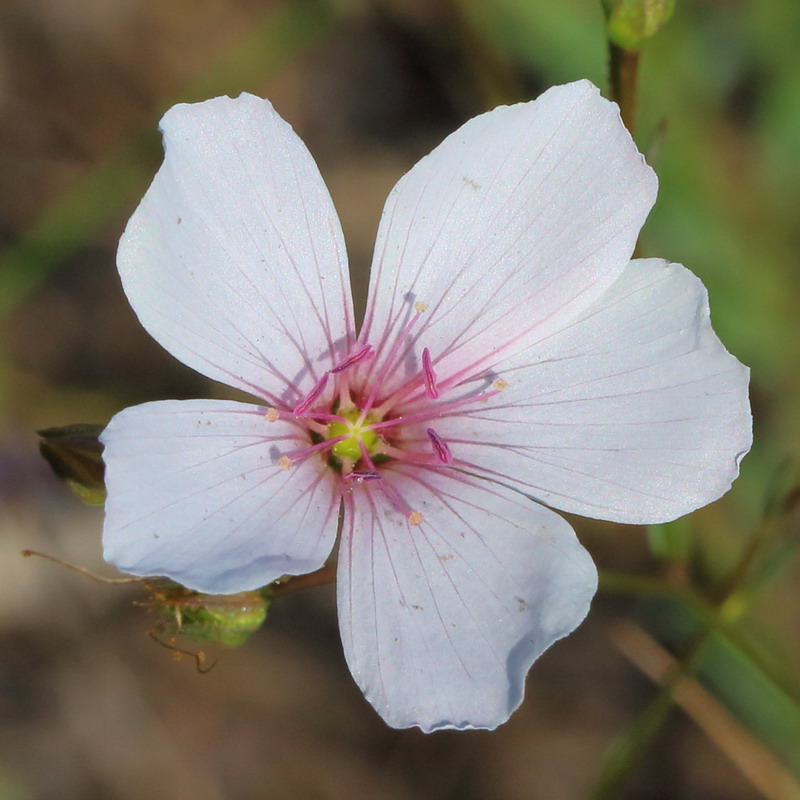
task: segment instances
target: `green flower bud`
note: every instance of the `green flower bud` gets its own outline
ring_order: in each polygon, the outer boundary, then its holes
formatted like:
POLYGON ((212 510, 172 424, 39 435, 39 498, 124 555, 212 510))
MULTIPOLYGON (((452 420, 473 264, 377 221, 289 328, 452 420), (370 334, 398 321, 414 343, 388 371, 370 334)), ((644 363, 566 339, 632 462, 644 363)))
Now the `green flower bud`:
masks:
POLYGON ((607 33, 611 42, 627 50, 637 50, 642 47, 646 39, 653 36, 669 19, 674 11, 675 0, 606 0, 605 4, 608 17, 607 26, 607 33))
POLYGON ((58 477, 62 479, 73 492, 84 501, 91 504, 102 504, 105 500, 106 494, 104 482, 104 464, 102 458, 103 447, 98 438, 105 426, 94 424, 75 424, 62 427, 50 428, 37 432, 41 438, 40 451, 58 477))
POLYGON ((153 588, 150 602, 145 604, 163 619, 163 632, 172 636, 183 635, 197 643, 209 643, 233 647, 241 645, 264 623, 271 600, 268 590, 252 591, 229 595, 209 595, 200 593, 171 582, 163 582, 153 588))

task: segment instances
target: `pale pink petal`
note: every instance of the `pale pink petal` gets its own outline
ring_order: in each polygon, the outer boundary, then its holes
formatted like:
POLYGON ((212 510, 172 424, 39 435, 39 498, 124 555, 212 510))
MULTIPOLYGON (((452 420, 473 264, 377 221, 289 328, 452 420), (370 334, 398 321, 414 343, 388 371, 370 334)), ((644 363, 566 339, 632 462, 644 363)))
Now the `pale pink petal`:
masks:
MULTIPOLYGON (((430 350, 439 383, 472 374, 524 349, 567 323, 604 292, 626 266, 641 227, 656 197, 657 182, 620 120, 617 106, 603 99, 592 83, 582 81, 548 90, 535 101, 497 109, 468 121, 401 179, 388 198, 380 225, 370 283, 370 297, 361 339, 386 350, 419 303, 427 306, 414 330, 415 341, 405 345, 407 372, 418 372, 422 349, 430 350)), ((407 376, 399 369, 396 382, 407 376)))
POLYGON ((340 499, 330 470, 323 469, 319 460, 311 459, 284 471, 277 462, 279 454, 303 445, 295 426, 285 421, 267 422, 265 408, 231 401, 194 400, 146 403, 117 413, 102 435, 108 495, 104 533, 105 558, 129 574, 167 576, 190 588, 209 593, 232 593, 260 587, 284 574, 302 574, 319 568, 328 557, 335 539, 340 499))
POLYGON ((554 513, 505 488, 469 476, 397 465, 383 473, 406 503, 425 516, 421 524, 413 525, 390 503, 374 481, 355 488, 351 501, 346 500, 345 523, 339 551, 338 608, 344 651, 354 677, 368 699, 388 724, 400 728, 418 726, 425 732, 443 728, 493 728, 505 721, 522 700, 525 676, 533 661, 551 644, 572 631, 584 618, 596 588, 596 570, 568 524, 554 513))
POLYGON ((498 374, 509 386, 486 403, 436 422, 437 432, 448 441, 457 466, 472 469, 512 485, 553 507, 598 518, 633 523, 654 523, 673 519, 717 499, 728 490, 752 441, 748 387, 749 371, 727 352, 710 326, 707 293, 698 279, 684 267, 654 259, 633 261, 608 292, 571 325, 541 341, 526 354, 498 366, 498 374))
POLYGON ((317 167, 302 142, 266 100, 245 94, 236 99, 222 97, 193 105, 176 105, 161 121, 166 153, 164 163, 127 227, 119 246, 118 265, 126 294, 145 328, 174 356, 205 375, 274 402, 278 397, 288 406, 301 400, 299 390, 286 388, 301 381, 305 391, 349 351, 353 333, 349 279, 340 224, 317 167))

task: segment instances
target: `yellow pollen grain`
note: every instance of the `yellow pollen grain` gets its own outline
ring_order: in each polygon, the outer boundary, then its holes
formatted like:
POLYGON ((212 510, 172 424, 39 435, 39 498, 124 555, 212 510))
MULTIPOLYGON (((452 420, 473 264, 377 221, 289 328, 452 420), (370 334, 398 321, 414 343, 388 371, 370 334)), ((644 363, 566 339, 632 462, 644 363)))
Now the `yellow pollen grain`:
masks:
POLYGON ((508 382, 503 379, 497 379, 493 384, 493 388, 499 391, 505 390, 508 386, 508 382))
POLYGON ((409 523, 413 526, 418 526, 423 522, 424 518, 423 514, 418 511, 412 511, 408 516, 409 523))
POLYGON ((291 467, 293 463, 292 459, 287 456, 282 456, 278 461, 280 468, 284 471, 288 471, 291 467))
POLYGON ((274 407, 270 407, 266 413, 265 417, 268 422, 274 422, 278 420, 280 416, 280 412, 274 407))
POLYGON ((426 303, 418 301, 414 306, 416 313, 422 313, 426 311, 428 307, 426 303))

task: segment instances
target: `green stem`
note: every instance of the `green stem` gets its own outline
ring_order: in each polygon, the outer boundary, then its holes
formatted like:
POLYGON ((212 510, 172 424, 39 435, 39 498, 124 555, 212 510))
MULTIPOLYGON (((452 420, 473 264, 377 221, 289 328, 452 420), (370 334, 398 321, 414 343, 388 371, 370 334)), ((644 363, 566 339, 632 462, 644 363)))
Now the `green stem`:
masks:
MULTIPOLYGON (((768 518, 754 534, 715 602, 710 602, 688 587, 674 586, 661 579, 610 573, 601 576, 601 589, 632 594, 662 594, 689 603, 693 610, 702 610, 701 617, 708 627, 691 641, 683 656, 666 677, 658 694, 627 728, 613 742, 605 759, 598 782, 588 796, 592 800, 610 800, 618 796, 623 785, 647 752, 671 712, 674 692, 682 681, 693 674, 716 633, 721 632, 740 646, 738 635, 730 625, 744 613, 748 604, 740 593, 746 582, 754 565, 774 538, 775 521, 768 518)), ((747 647, 748 657, 753 658, 752 650, 747 647)))
POLYGON ((660 691, 620 736, 615 739, 606 756, 601 776, 589 797, 593 800, 611 800, 620 796, 620 791, 632 770, 644 757, 669 716, 673 706, 673 696, 682 681, 691 675, 699 663, 711 638, 706 632, 693 641, 680 663, 675 666, 665 678, 660 691))
POLYGON ((800 696, 795 686, 787 685, 785 678, 773 664, 768 663, 759 648, 731 622, 743 611, 743 595, 741 591, 729 595, 722 604, 718 605, 690 586, 675 583, 663 578, 605 571, 600 571, 600 591, 608 593, 644 597, 661 596, 680 604, 686 609, 710 632, 725 638, 745 657, 787 695, 800 704, 800 696))

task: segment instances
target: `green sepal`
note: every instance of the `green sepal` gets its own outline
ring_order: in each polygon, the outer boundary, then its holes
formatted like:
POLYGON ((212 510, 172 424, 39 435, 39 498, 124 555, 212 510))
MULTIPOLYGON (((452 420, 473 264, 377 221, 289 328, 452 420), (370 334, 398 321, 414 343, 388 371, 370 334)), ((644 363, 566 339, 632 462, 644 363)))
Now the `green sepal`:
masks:
POLYGON ((637 50, 642 47, 646 39, 652 37, 671 17, 675 7, 675 0, 608 0, 604 3, 607 13, 607 35, 611 42, 627 50, 637 50))
POLYGON ((98 439, 105 426, 96 424, 74 424, 66 426, 45 429, 37 432, 40 437, 40 452, 58 477, 63 480, 72 491, 85 502, 95 505, 102 504, 106 498, 104 479, 104 464, 102 458, 103 445, 98 439))
POLYGON ((164 627, 173 626, 169 634, 185 636, 195 642, 204 644, 211 643, 233 648, 242 645, 265 621, 271 601, 271 595, 268 589, 257 590, 228 595, 212 595, 200 593, 171 582, 166 582, 165 586, 153 589, 149 607, 164 619, 164 627))

